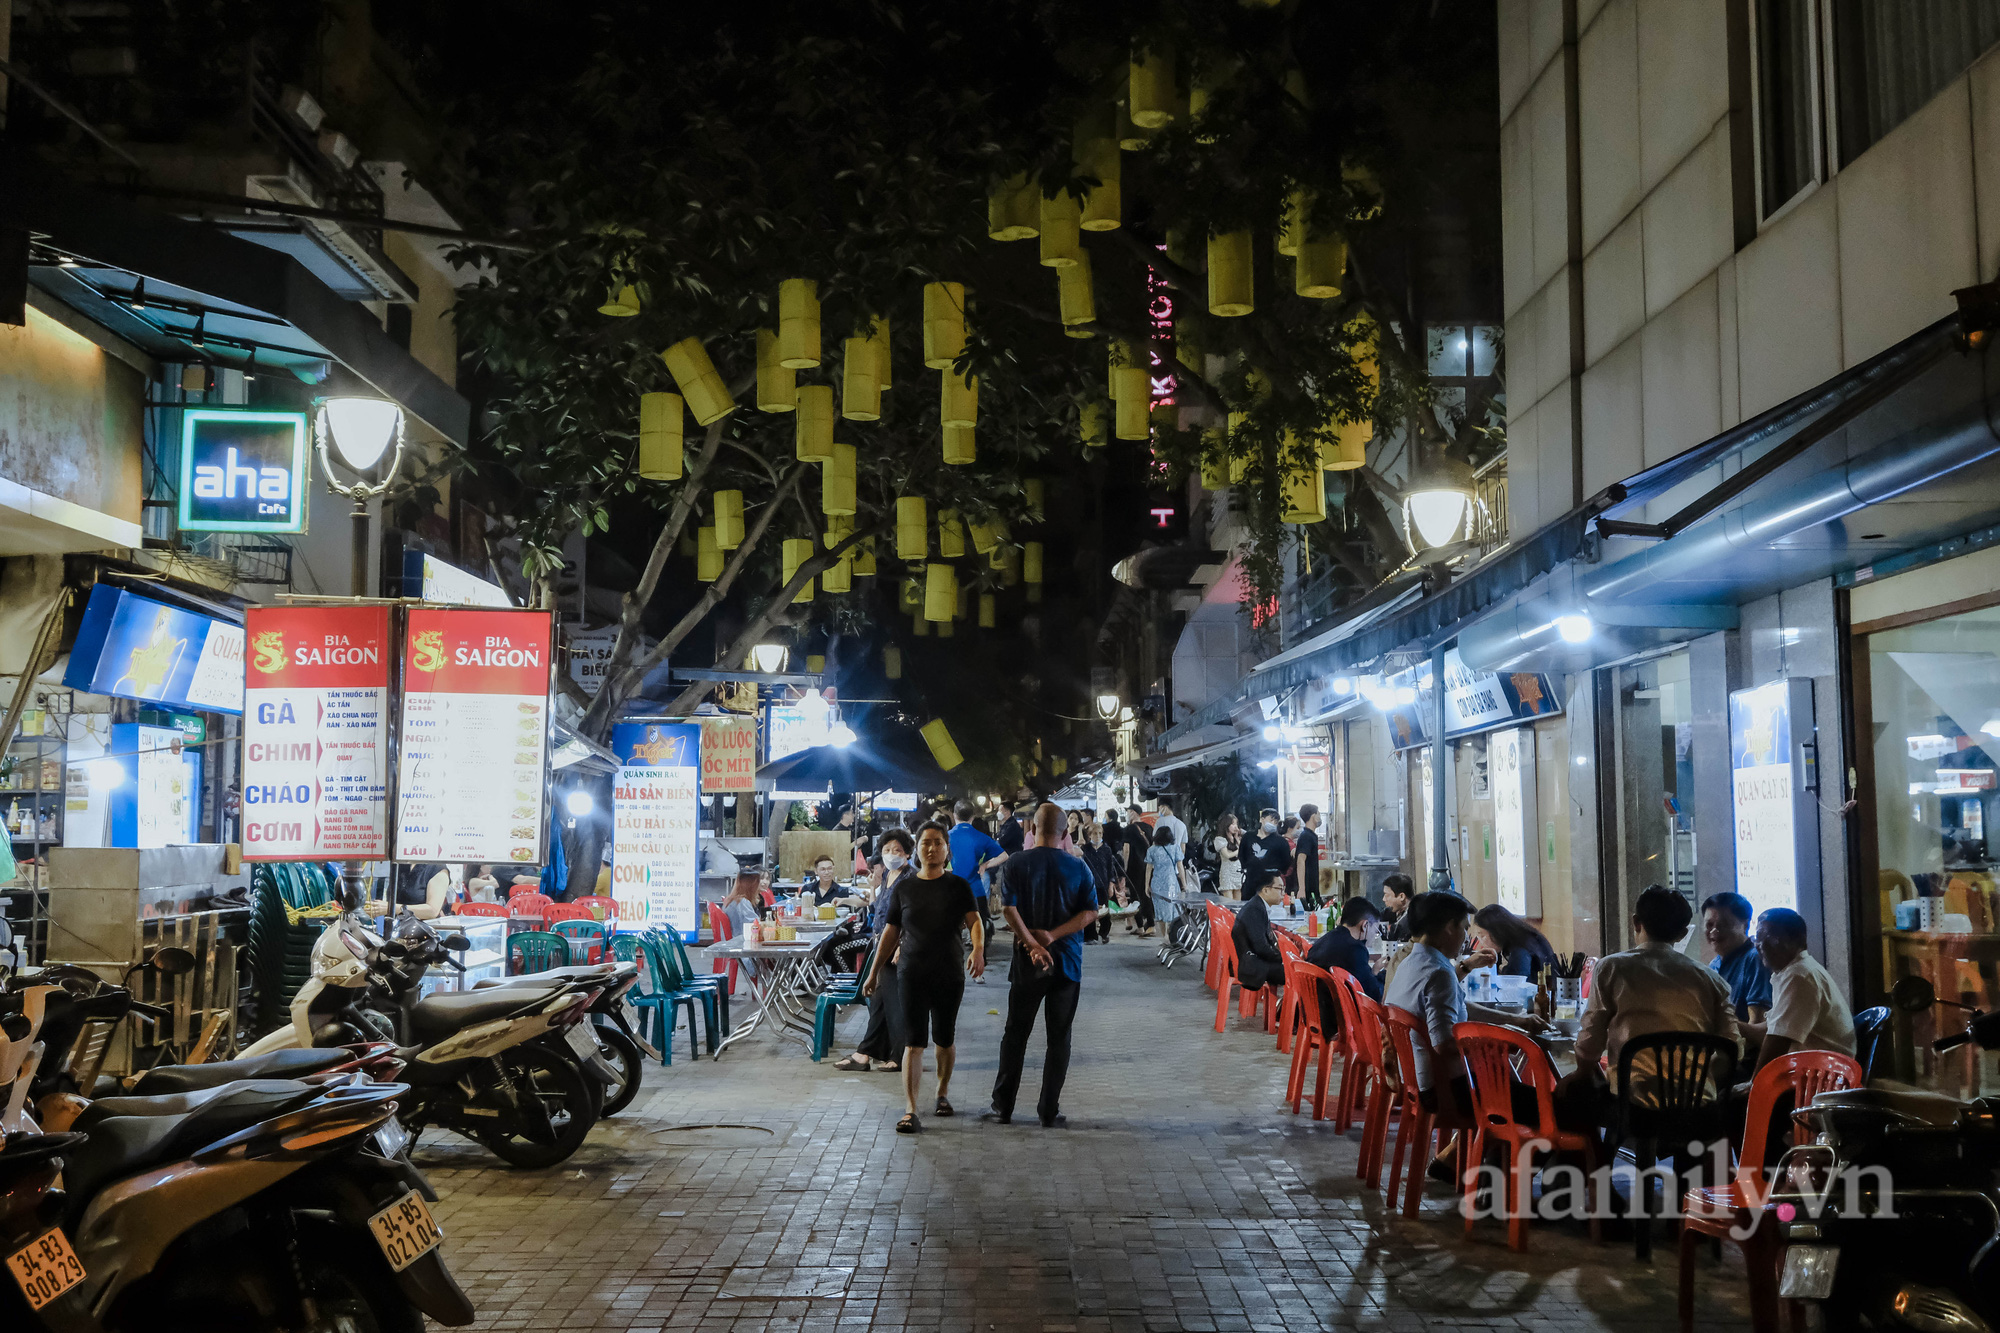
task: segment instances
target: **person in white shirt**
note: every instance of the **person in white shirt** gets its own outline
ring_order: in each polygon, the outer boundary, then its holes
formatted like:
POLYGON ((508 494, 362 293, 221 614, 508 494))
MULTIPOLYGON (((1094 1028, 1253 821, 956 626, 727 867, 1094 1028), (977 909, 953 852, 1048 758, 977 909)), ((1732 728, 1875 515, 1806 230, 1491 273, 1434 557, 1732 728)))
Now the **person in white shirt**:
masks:
POLYGON ((1850 1008, 1829 974, 1808 952, 1807 926, 1802 916, 1792 909, 1772 908, 1759 915, 1755 937, 1757 949, 1770 974, 1772 1003, 1763 1023, 1744 1023, 1745 1033, 1761 1037, 1756 1068, 1794 1050, 1828 1050, 1851 1056, 1856 1053, 1856 1037, 1850 1008))
POLYGON ((1163 796, 1157 799, 1156 827, 1167 828, 1173 836, 1172 849, 1176 862, 1185 860, 1188 834, 1186 824, 1175 816, 1173 803, 1170 798, 1163 796))

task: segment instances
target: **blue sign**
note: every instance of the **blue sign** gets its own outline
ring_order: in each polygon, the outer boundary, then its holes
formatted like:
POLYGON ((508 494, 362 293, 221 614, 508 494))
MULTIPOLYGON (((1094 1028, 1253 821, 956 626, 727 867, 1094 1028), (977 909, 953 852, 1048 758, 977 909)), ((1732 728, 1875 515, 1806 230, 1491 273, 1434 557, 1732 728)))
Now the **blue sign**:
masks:
POLYGON ((632 722, 614 724, 610 746, 623 765, 674 768, 699 768, 700 728, 698 723, 666 724, 632 722))
POLYGON ((240 715, 243 701, 245 635, 241 626, 162 603, 101 582, 92 589, 64 679, 65 686, 92 693, 240 715))
POLYGON ((206 409, 184 409, 178 520, 183 531, 298 533, 305 530, 304 490, 307 467, 306 420, 304 413, 206 409))

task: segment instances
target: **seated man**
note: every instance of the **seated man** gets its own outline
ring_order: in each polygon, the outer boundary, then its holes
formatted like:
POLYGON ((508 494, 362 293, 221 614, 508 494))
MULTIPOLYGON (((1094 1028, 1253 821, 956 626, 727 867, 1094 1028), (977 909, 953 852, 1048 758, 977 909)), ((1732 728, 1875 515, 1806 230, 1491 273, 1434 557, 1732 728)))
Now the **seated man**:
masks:
MULTIPOLYGON (((1368 941, 1379 919, 1378 909, 1365 898, 1356 897, 1348 900, 1341 910, 1340 924, 1314 942, 1306 955, 1306 962, 1328 971, 1339 968, 1351 974, 1368 995, 1379 1002, 1383 997, 1383 984, 1374 970, 1368 947, 1368 941)), ((1320 1011, 1323 1030, 1330 1033, 1338 1027, 1339 1013, 1336 1000, 1325 984, 1320 983, 1320 1011)))
POLYGON ((1276 945, 1267 908, 1281 901, 1285 892, 1282 869, 1269 873, 1258 894, 1245 902, 1236 917, 1232 930, 1232 940, 1237 958, 1239 981, 1244 990, 1259 990, 1265 986, 1283 986, 1282 956, 1276 945))
POLYGON ((1826 970, 1809 953, 1806 923, 1800 914, 1790 909, 1772 908, 1758 917, 1755 947, 1770 972, 1772 1003, 1765 1022, 1746 1024, 1746 1030, 1761 1037, 1756 1068, 1793 1050, 1828 1050, 1851 1056, 1856 1053, 1855 1027, 1848 1004, 1826 970))
POLYGON ((1381 890, 1385 914, 1382 926, 1382 938, 1389 943, 1401 943, 1409 940, 1408 910, 1413 896, 1413 885, 1411 877, 1398 873, 1387 876, 1382 883, 1381 890))
POLYGON ((1739 893, 1725 892, 1711 895, 1703 904, 1704 936, 1714 955, 1710 965, 1730 987, 1730 998, 1739 1023, 1763 1023, 1772 1001, 1771 978, 1750 935, 1753 912, 1750 902, 1739 893))

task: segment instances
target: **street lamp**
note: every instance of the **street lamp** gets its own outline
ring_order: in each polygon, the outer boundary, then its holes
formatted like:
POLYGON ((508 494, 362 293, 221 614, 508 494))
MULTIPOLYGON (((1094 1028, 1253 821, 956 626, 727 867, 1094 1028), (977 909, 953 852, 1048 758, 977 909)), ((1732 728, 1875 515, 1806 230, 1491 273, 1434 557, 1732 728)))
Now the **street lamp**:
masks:
POLYGON ((1435 466, 1418 473, 1404 492, 1403 508, 1406 536, 1414 555, 1468 540, 1472 534, 1475 499, 1470 467, 1445 457, 1435 466))
POLYGON ((1121 701, 1116 689, 1114 672, 1108 667, 1093 668, 1093 683, 1094 705, 1101 720, 1110 724, 1119 714, 1121 701))
POLYGON ((395 402, 361 397, 334 397, 320 400, 314 417, 316 450, 330 491, 353 501, 351 593, 358 597, 367 595, 369 536, 367 501, 385 493, 397 473, 404 446, 404 415, 395 402), (333 454, 361 480, 348 485, 336 480, 331 465, 333 454), (395 451, 378 480, 368 479, 393 440, 395 451))
POLYGON ((749 650, 752 663, 759 672, 766 674, 775 674, 782 671, 786 663, 788 651, 785 645, 776 643, 761 643, 749 650))

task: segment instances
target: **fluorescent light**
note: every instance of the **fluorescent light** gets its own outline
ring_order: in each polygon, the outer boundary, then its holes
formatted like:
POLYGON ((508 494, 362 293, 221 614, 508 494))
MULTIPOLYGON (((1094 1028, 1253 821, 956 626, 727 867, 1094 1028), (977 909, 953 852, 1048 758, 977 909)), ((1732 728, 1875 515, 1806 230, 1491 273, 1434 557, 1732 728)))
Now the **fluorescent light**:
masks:
POLYGON ((397 434, 402 420, 402 411, 396 403, 374 398, 344 397, 327 399, 321 405, 329 435, 343 462, 355 472, 365 472, 377 463, 397 434))
POLYGON ((1262 731, 1263 739, 1267 741, 1278 741, 1282 735, 1282 729, 1277 725, 1265 725, 1262 731))
POLYGON ((1554 624, 1561 639, 1567 643, 1578 644, 1585 642, 1593 635, 1593 625, 1589 616, 1582 614, 1568 614, 1557 617, 1554 624))
POLYGON ((113 790, 121 786, 126 781, 124 767, 115 760, 107 759, 100 759, 90 763, 89 772, 93 786, 106 791, 113 790))
POLYGON ((568 794, 565 800, 566 807, 571 815, 580 817, 589 815, 595 808, 594 798, 588 791, 574 790, 568 794))
POLYGON ((1345 676, 1335 676, 1331 683, 1332 691, 1339 696, 1345 696, 1353 693, 1355 687, 1353 681, 1345 676))

